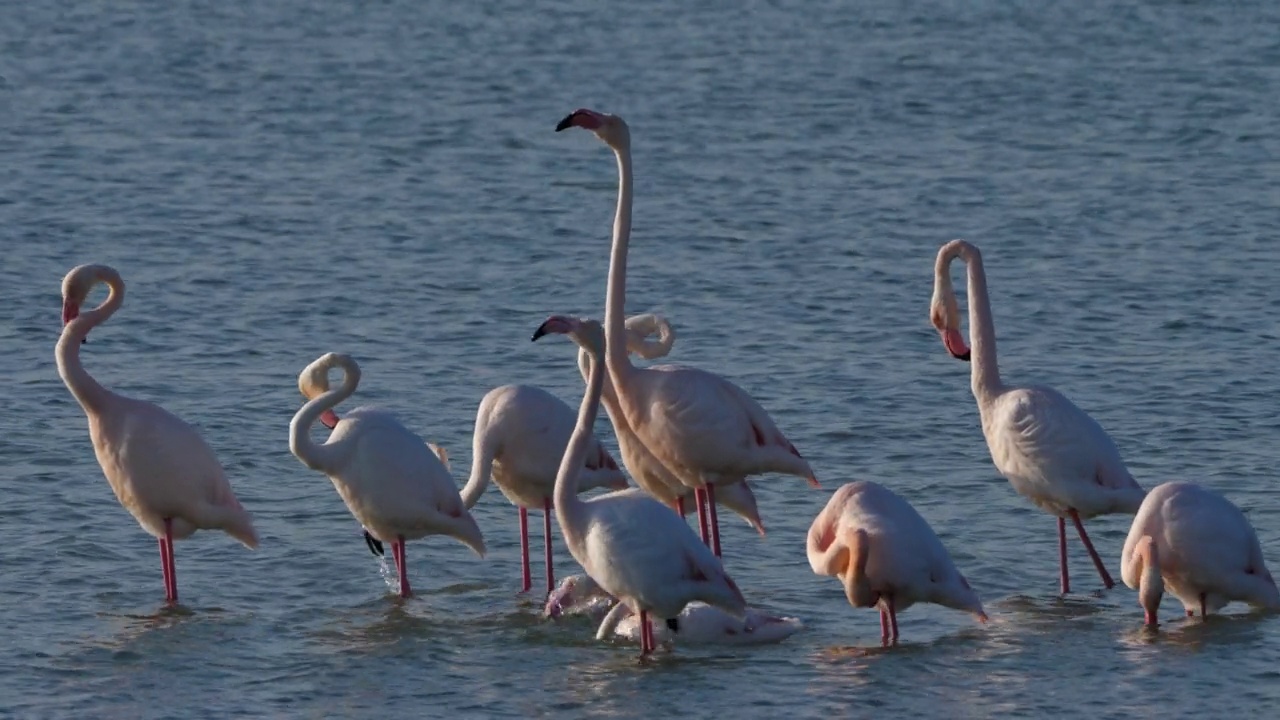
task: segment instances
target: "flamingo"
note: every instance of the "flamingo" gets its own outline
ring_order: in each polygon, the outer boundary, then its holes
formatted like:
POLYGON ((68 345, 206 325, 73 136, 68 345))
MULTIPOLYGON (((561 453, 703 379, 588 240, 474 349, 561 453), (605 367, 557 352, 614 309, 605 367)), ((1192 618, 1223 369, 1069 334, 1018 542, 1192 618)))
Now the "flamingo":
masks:
POLYGON ((807 556, 814 574, 838 577, 843 581, 847 599, 853 607, 879 607, 883 642, 887 645, 898 640, 897 611, 906 609, 917 602, 928 602, 972 613, 983 624, 988 620, 978 596, 955 566, 947 551, 929 525, 907 501, 883 486, 869 480, 846 484, 838 489, 812 523, 807 536, 807 556))
POLYGON ((249 513, 240 505, 213 451, 193 427, 152 402, 123 397, 103 387, 85 371, 78 354, 90 330, 109 319, 123 304, 126 285, 117 270, 106 265, 88 264, 74 268, 62 279, 63 327, 55 353, 60 376, 88 418, 90 437, 101 469, 117 498, 146 531, 158 539, 167 603, 178 603, 173 541, 187 538, 200 529, 220 529, 252 550, 260 543, 249 513), (93 287, 101 283, 109 288, 108 297, 100 306, 82 313, 81 308, 93 287))
MULTIPOLYGON (((744 618, 736 618, 721 610, 697 601, 688 604, 677 618, 678 635, 682 643, 699 645, 716 644, 749 645, 775 643, 784 640, 804 627, 798 618, 774 615, 755 608, 747 608, 744 618)), ((567 577, 549 597, 544 610, 544 616, 555 619, 563 615, 584 614, 601 623, 597 636, 601 640, 611 635, 633 641, 639 638, 640 629, 635 615, 627 604, 620 604, 588 576, 580 574, 567 577)), ((656 642, 674 642, 677 632, 661 626, 654 628, 656 642)))
POLYGON ((1204 618, 1210 610, 1217 611, 1232 601, 1241 601, 1272 611, 1280 610, 1280 591, 1266 566, 1255 531, 1241 511, 1222 495, 1190 482, 1168 482, 1153 488, 1141 504, 1123 548, 1121 563, 1122 578, 1127 587, 1139 590, 1139 601, 1145 612, 1145 624, 1154 627, 1158 625, 1158 609, 1166 584, 1173 595, 1181 601, 1188 617, 1194 617, 1197 607, 1204 618))
POLYGON ((686 523, 661 503, 638 488, 616 491, 584 501, 577 496, 577 480, 599 407, 605 371, 602 358, 606 344, 603 329, 594 320, 552 316, 534 332, 533 341, 547 334, 568 334, 592 353, 593 366, 574 431, 556 476, 554 508, 569 550, 590 577, 609 593, 639 613, 642 657, 655 650, 650 613, 672 624, 689 602, 700 600, 740 618, 746 613, 743 596, 710 549, 701 542, 686 523))
MULTIPOLYGON (((607 370, 618 397, 618 407, 634 434, 667 470, 694 491, 700 517, 714 517, 715 486, 737 482, 750 475, 777 472, 805 478, 813 488, 820 487, 812 469, 763 408, 740 387, 717 375, 691 367, 666 365, 636 368, 628 358, 624 321, 626 266, 632 211, 632 174, 629 127, 621 117, 581 108, 565 117, 556 127, 557 132, 574 126, 590 130, 616 154, 620 178, 605 310, 605 327, 608 340, 607 370)), ((704 542, 715 547, 720 543, 704 533, 704 542)))
MULTIPOLYGON (((526 385, 506 385, 491 390, 481 401, 477 412, 473 440, 473 461, 469 480, 463 492, 468 508, 472 506, 492 478, 505 497, 518 508, 522 559, 522 592, 530 591, 532 585, 529 553, 528 508, 540 508, 544 514, 544 540, 547 593, 555 589, 551 537, 552 498, 557 470, 577 417, 563 401, 542 389, 526 385)), ((601 487, 619 490, 627 487, 626 478, 610 454, 593 434, 579 482, 579 492, 601 487)))
MULTIPOLYGON (((668 471, 648 450, 633 432, 621 410, 612 383, 606 373, 602 395, 604 407, 613 425, 624 465, 640 487, 684 516, 692 508, 688 502, 695 493, 668 471)), ((646 359, 653 359, 667 355, 674 343, 674 330, 664 317, 651 313, 626 318, 628 350, 646 359), (648 340, 650 335, 658 335, 657 341, 648 340)), ((716 502, 741 515, 762 536, 766 535, 754 495, 746 479, 723 485, 715 496, 716 502)), ((711 536, 713 553, 720 557, 718 520, 712 504, 711 512, 700 512, 699 522, 703 537, 711 536)), ((584 381, 588 378, 591 365, 590 353, 580 346, 578 360, 584 381)))
POLYGON ((430 535, 444 535, 457 539, 483 558, 486 550, 483 538, 438 452, 405 427, 391 413, 372 407, 358 407, 336 422, 336 416, 326 416, 335 426, 327 442, 317 445, 308 434, 316 420, 354 393, 362 376, 357 362, 348 355, 330 352, 313 361, 299 374, 299 389, 307 400, 290 422, 290 451, 306 466, 327 475, 353 515, 362 525, 372 540, 391 543, 398 574, 400 597, 410 597, 404 542, 430 535), (327 375, 334 367, 343 370, 342 384, 335 390, 329 390, 327 375))
POLYGON ((996 468, 1019 493, 1058 518, 1058 529, 1061 593, 1070 593, 1067 559, 1065 519, 1070 517, 1107 590, 1115 585, 1086 532, 1081 520, 1104 514, 1136 512, 1146 494, 1127 469, 1114 442, 1101 426, 1062 394, 1046 386, 1006 386, 1001 379, 997 363, 995 337, 982 258, 977 246, 955 239, 941 247, 935 264, 935 284, 931 307, 931 321, 941 335, 944 346, 955 358, 970 361, 970 352, 959 329, 959 309, 949 273, 951 260, 959 256, 967 264, 970 332, 973 339, 971 388, 978 405, 984 435, 996 468))

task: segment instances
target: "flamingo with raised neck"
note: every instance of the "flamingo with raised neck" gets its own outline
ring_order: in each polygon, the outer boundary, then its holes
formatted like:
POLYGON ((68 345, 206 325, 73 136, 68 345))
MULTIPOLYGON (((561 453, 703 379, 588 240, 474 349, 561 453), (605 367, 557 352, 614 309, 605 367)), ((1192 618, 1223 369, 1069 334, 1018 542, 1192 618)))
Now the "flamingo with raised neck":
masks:
MULTIPOLYGON (((699 526, 703 537, 711 537, 713 553, 720 555, 718 518, 713 505, 709 508, 697 507, 695 492, 673 475, 644 445, 631 428, 618 404, 618 397, 606 372, 602 396, 603 405, 614 428, 623 464, 639 486, 684 517, 693 508, 699 511, 699 526)), ((626 318, 628 351, 648 360, 666 356, 674 345, 675 331, 665 317, 651 312, 626 318)), ((766 533, 753 492, 745 479, 738 482, 721 485, 714 495, 715 502, 737 513, 762 536, 766 533)), ((585 348, 579 348, 578 363, 584 382, 589 376, 592 358, 585 348)))
POLYGON ((1082 520, 1104 514, 1137 512, 1146 493, 1129 473, 1113 440, 1094 419, 1057 391, 1047 386, 1010 386, 1002 382, 997 363, 995 334, 982 258, 977 247, 963 240, 954 240, 943 245, 937 254, 930 317, 950 355, 971 362, 971 388, 979 409, 983 432, 995 466, 1018 493, 1057 518, 1061 592, 1070 593, 1065 522, 1070 517, 1106 588, 1115 585, 1083 527, 1082 520), (973 342, 971 351, 961 334, 958 305, 949 273, 951 261, 959 256, 968 268, 969 331, 973 342))
POLYGON ((549 334, 567 334, 593 355, 593 365, 574 431, 556 477, 554 509, 571 554, 598 585, 639 614, 642 656, 655 649, 650 614, 673 624, 688 603, 699 600, 737 617, 743 617, 746 608, 743 596, 713 553, 696 536, 685 521, 641 489, 622 490, 584 500, 577 496, 577 480, 599 407, 605 371, 602 359, 607 341, 598 322, 555 315, 542 324, 533 335, 534 340, 549 334))
POLYGON ((62 282, 62 319, 64 326, 55 351, 59 375, 86 414, 95 455, 117 499, 158 542, 167 602, 176 604, 178 597, 173 541, 189 537, 199 529, 221 529, 252 550, 259 544, 250 514, 240 505, 213 451, 193 427, 152 402, 123 397, 103 387, 87 373, 80 360, 80 349, 90 330, 105 322, 124 304, 125 284, 117 270, 105 265, 88 264, 71 269, 62 282), (106 284, 110 291, 105 301, 96 308, 81 311, 90 292, 97 284, 106 284))
MULTIPOLYGON (((628 358, 624 317, 626 270, 632 211, 632 165, 629 127, 620 117, 582 108, 565 117, 557 126, 557 132, 574 126, 591 131, 615 153, 619 172, 619 192, 615 217, 605 312, 605 331, 608 339, 607 370, 618 397, 618 407, 633 433, 669 472, 694 491, 700 514, 715 519, 715 485, 734 483, 752 475, 774 472, 804 477, 814 487, 820 486, 811 468, 762 407, 740 387, 717 375, 691 367, 668 365, 638 368, 628 358)), ((709 534, 716 523, 709 522, 703 540, 717 550, 720 543, 709 534)))

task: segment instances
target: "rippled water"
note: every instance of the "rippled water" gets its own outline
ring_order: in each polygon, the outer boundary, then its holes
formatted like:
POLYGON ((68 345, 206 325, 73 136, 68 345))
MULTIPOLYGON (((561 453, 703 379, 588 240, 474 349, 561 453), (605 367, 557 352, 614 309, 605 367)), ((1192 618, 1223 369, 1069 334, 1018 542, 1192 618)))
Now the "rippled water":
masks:
MULTIPOLYGON (((1144 486, 1183 477, 1223 490, 1249 514, 1276 569, 1280 516, 1276 483, 1277 209, 1280 11, 1267 2, 896 3, 888 2, 603 3, 283 2, 52 2, 0 8, 0 237, 5 262, 0 449, 6 493, 0 516, 5 592, 0 602, 0 710, 17 717, 429 716, 818 717, 1266 716, 1280 697, 1280 622, 1236 611, 1205 624, 1180 620, 1170 599, 1160 633, 1144 632, 1134 592, 1101 592, 1085 555, 1072 545, 1077 595, 1057 596, 1054 521, 1015 495, 989 463, 964 365, 948 359, 927 320, 933 255, 942 242, 962 235, 984 248, 1006 378, 1055 384, 1103 422, 1144 486), (775 476, 755 483, 769 537, 725 517, 726 562, 753 604, 803 618, 807 629, 779 646, 737 650, 682 648, 641 665, 634 647, 596 643, 587 622, 544 623, 534 599, 519 598, 515 509, 492 490, 475 510, 491 551, 485 561, 439 537, 409 545, 416 598, 395 600, 331 484, 288 454, 286 425, 299 404, 296 373, 325 350, 352 352, 365 368, 359 399, 386 405, 466 468, 474 408, 488 388, 508 382, 538 383, 576 404, 582 388, 569 343, 530 344, 529 334, 549 312, 601 313, 615 182, 613 159, 589 134, 551 132, 564 113, 583 105, 622 114, 632 126, 638 180, 629 309, 664 311, 679 329, 674 359, 721 372, 753 392, 813 464, 825 490, 775 476), (177 546, 183 608, 165 611, 156 544, 113 499, 92 454, 82 414, 58 379, 53 361, 62 274, 84 261, 114 264, 130 284, 126 307, 84 349, 86 367, 113 390, 156 401, 202 428, 264 536, 258 553, 207 532, 177 546), (920 605, 902 614, 903 645, 881 651, 875 612, 851 610, 836 581, 810 574, 803 533, 832 490, 853 479, 876 479, 907 497, 933 525, 987 604, 992 624, 920 605)), ((1091 522, 1094 542, 1117 575, 1126 517, 1091 522)))

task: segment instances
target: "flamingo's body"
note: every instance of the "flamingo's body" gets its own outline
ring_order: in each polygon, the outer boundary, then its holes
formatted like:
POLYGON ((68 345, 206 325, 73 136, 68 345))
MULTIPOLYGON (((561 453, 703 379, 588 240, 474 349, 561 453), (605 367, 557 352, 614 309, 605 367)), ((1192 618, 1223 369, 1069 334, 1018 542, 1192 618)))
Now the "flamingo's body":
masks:
POLYGON ((675 619, 689 602, 700 600, 739 617, 745 612, 745 600, 712 552, 702 543, 683 520, 641 489, 621 490, 584 501, 577 496, 576 480, 583 456, 589 444, 600 401, 605 369, 601 360, 606 342, 598 322, 555 316, 545 322, 534 335, 534 340, 548 333, 571 334, 593 354, 593 367, 575 429, 557 476, 554 508, 571 553, 593 580, 639 614, 642 631, 642 653, 652 652, 654 645, 648 618, 650 612, 663 619, 675 619))
MULTIPOLYGON (((604 321, 608 340, 607 370, 618 395, 619 410, 634 434, 662 465, 694 492, 700 508, 714 509, 714 485, 738 482, 747 476, 775 472, 805 477, 816 488, 817 481, 810 466, 778 428, 766 411, 742 389, 718 375, 694 368, 670 365, 636 368, 628 358, 624 319, 626 268, 632 209, 632 176, 629 128, 621 118, 581 108, 560 121, 557 131, 576 126, 591 130, 616 153, 620 179, 604 321)), ((718 541, 704 535, 705 542, 718 546, 718 541)))
MULTIPOLYGON (((623 464, 639 486, 683 516, 696 506, 695 493, 669 471, 644 445, 631 428, 619 405, 617 396, 610 379, 606 373, 602 394, 603 404, 614 428, 623 464)), ((674 342, 674 331, 664 317, 647 313, 626 318, 629 351, 648 359, 666 356, 674 342), (648 335, 658 334, 657 342, 648 340, 648 335)), ((746 480, 720 486, 714 500, 740 515, 763 536, 765 532, 754 494, 746 480)), ((711 535, 714 550, 718 556, 718 527, 708 527, 712 523, 718 524, 715 513, 706 513, 698 506, 700 524, 704 537, 711 535)), ((588 377, 591 366, 590 354, 583 348, 579 348, 579 367, 585 381, 588 377)))
POLYGON ((962 257, 968 269, 968 290, 972 361, 972 391, 977 401, 985 437, 996 468, 1019 493, 1058 518, 1061 592, 1069 592, 1066 552, 1065 519, 1071 518, 1107 589, 1115 585, 1083 528, 1082 520, 1103 514, 1136 512, 1146 493, 1129 473, 1114 442, 1096 421, 1056 390, 1041 386, 1005 386, 997 367, 994 326, 987 292, 985 271, 978 248, 960 239, 944 244, 937 256, 931 318, 951 355, 970 361, 970 353, 959 330, 959 309, 948 271, 953 258, 962 257))
POLYGON ((401 597, 410 595, 405 556, 405 541, 432 535, 444 535, 457 539, 483 557, 485 546, 482 534, 466 506, 446 466, 435 449, 405 427, 390 413, 377 408, 357 407, 337 422, 327 442, 317 445, 309 436, 310 428, 319 417, 353 394, 361 378, 358 364, 346 354, 328 353, 307 366, 299 376, 299 390, 309 399, 296 414, 290 424, 290 449, 305 466, 328 475, 348 509, 374 539, 392 544, 399 576, 401 597), (342 386, 329 391, 327 373, 336 366, 344 371, 342 386))
POLYGON ((826 506, 813 521, 808 533, 807 554, 812 570, 817 574, 839 577, 844 584, 848 601, 855 607, 877 607, 881 610, 882 642, 898 641, 896 613, 918 602, 928 602, 972 613, 984 623, 987 619, 979 598, 955 566, 949 554, 930 526, 906 500, 876 482, 862 481, 845 485, 835 492, 826 506))
POLYGON ((55 352, 60 375, 87 415, 95 455, 116 497, 146 531, 159 539, 167 601, 178 601, 173 541, 186 538, 199 529, 221 529, 251 549, 259 543, 250 515, 239 503, 213 451, 193 427, 154 403, 123 397, 103 388, 84 370, 78 353, 89 331, 106 320, 123 304, 125 285, 117 271, 105 265, 80 265, 68 273, 63 282, 63 330, 55 352), (95 284, 105 283, 111 288, 107 299, 100 307, 81 313, 80 309, 95 284))
MULTIPOLYGON (((528 509, 538 509, 544 512, 545 559, 547 592, 554 590, 550 521, 556 474, 577 416, 562 400, 539 388, 526 385, 506 385, 491 390, 482 400, 477 411, 473 441, 473 458, 470 478, 462 493, 468 507, 472 506, 492 478, 504 496, 519 509, 522 557, 522 593, 531 589, 528 526, 528 509)), ((593 435, 580 477, 579 492, 600 488, 622 489, 627 487, 626 477, 606 449, 593 435)))
POLYGON ((1181 601, 1188 617, 1198 609, 1203 617, 1233 601, 1241 601, 1273 611, 1280 610, 1280 592, 1265 563, 1256 533, 1242 512, 1222 495, 1192 483, 1168 482, 1152 489, 1137 512, 1122 552, 1121 571, 1124 584, 1139 591, 1139 600, 1145 611, 1147 625, 1158 625, 1158 608, 1164 588, 1181 601))
MULTIPOLYGON (((737 618, 717 608, 696 601, 688 604, 675 621, 676 631, 665 625, 654 626, 654 642, 663 642, 700 645, 715 644, 748 645, 774 643, 784 640, 804 627, 798 618, 773 615, 757 608, 747 608, 744 617, 737 618)), ((616 601, 585 574, 567 577, 549 597, 544 614, 552 619, 564 615, 583 614, 601 624, 596 637, 614 636, 631 641, 639 641, 641 630, 636 616, 626 604, 614 605, 616 601)))

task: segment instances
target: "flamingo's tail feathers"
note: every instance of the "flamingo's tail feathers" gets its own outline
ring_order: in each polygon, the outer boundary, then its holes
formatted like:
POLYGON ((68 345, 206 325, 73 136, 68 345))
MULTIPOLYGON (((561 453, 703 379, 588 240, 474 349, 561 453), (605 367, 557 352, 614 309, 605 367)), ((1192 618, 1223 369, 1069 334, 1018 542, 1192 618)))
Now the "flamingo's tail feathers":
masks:
POLYGON ((229 535, 250 549, 257 549, 259 545, 259 538, 254 527, 250 514, 237 503, 233 506, 211 506, 208 510, 208 526, 221 529, 229 535))
POLYGON ((470 513, 463 513, 459 519, 459 527, 454 537, 470 548, 481 558, 485 557, 487 550, 483 536, 478 525, 470 513))

